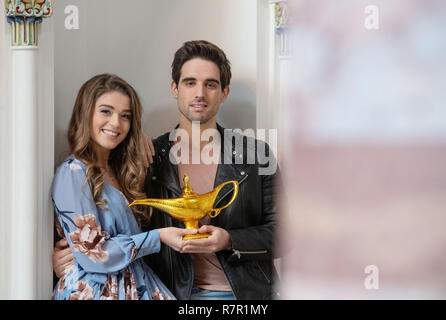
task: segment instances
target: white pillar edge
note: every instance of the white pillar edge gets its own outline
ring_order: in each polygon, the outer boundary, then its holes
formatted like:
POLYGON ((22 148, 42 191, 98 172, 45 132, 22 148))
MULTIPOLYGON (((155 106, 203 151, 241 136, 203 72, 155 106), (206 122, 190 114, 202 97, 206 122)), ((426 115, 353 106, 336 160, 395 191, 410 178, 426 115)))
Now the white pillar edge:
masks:
POLYGON ((53 273, 51 259, 54 243, 54 215, 50 192, 54 171, 54 150, 55 146, 54 129, 55 126, 54 121, 54 17, 44 19, 40 25, 39 42, 39 49, 37 57, 38 71, 38 144, 38 207, 39 212, 37 222, 37 258, 36 262, 37 280, 37 290, 36 295, 37 299, 51 299, 53 286, 53 273))
MULTIPOLYGON (((0 111, 2 115, 0 118, 0 176, 2 181, 0 183, 0 270, 3 280, 0 284, 0 300, 8 299, 10 295, 10 284, 8 280, 10 269, 9 263, 10 251, 9 227, 10 207, 10 166, 11 162, 9 158, 10 142, 10 116, 11 112, 10 107, 10 96, 6 93, 10 92, 10 66, 9 62, 11 58, 11 53, 9 49, 10 33, 10 28, 3 14, 0 18, 0 85, 0 111)), ((0 0, 0 12, 4 13, 4 2, 0 0)))
MULTIPOLYGON (((277 95, 277 66, 278 66, 276 54, 277 50, 277 44, 274 23, 274 4, 278 1, 262 0, 258 2, 257 15, 257 72, 256 105, 256 121, 257 129, 279 129, 276 121, 279 116, 275 114, 279 108, 280 100, 277 95)), ((274 264, 278 272, 280 278, 282 274, 282 259, 274 259, 274 264)), ((277 158, 279 165, 281 161, 280 152, 278 151, 277 158)), ((279 146, 281 141, 276 142, 279 146)))
POLYGON ((257 20, 257 78, 256 99, 257 103, 256 118, 257 129, 272 129, 271 117, 271 113, 274 108, 274 82, 275 64, 274 55, 275 49, 274 24, 274 5, 268 0, 261 0, 258 5, 257 20))

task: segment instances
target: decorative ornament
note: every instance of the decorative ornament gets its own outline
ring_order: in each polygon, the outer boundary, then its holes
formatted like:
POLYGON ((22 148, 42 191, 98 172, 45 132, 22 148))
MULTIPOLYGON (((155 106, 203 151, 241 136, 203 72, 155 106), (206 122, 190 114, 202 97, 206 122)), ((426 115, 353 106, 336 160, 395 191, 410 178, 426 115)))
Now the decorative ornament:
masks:
POLYGON ((53 0, 4 0, 6 14, 8 23, 11 25, 11 47, 38 47, 38 23, 42 23, 42 18, 46 18, 51 16, 53 12, 53 0))
POLYGON ((284 29, 287 25, 288 17, 288 13, 289 11, 287 2, 283 1, 275 3, 274 7, 275 17, 275 23, 274 23, 276 30, 280 31, 284 29))

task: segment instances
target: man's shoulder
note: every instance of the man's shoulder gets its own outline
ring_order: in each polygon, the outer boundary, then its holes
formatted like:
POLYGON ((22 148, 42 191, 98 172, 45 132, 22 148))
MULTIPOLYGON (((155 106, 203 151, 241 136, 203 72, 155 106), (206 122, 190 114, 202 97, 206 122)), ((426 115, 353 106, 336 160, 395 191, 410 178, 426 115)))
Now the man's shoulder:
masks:
POLYGON ((257 153, 259 150, 269 152, 270 146, 264 140, 256 138, 256 133, 254 129, 244 129, 246 130, 238 129, 234 129, 222 128, 224 133, 223 138, 224 143, 226 147, 236 148, 241 146, 247 152, 253 152, 257 153))
MULTIPOLYGON (((224 131, 224 146, 225 164, 227 163, 244 164, 247 170, 249 168, 257 170, 259 175, 270 175, 275 174, 278 168, 277 161, 275 154, 276 146, 274 145, 271 146, 262 139, 259 139, 256 130, 252 129, 247 129, 243 130, 239 129, 223 129, 224 131)), ((273 138, 273 143, 276 143, 273 138)))
POLYGON ((168 157, 168 152, 170 148, 170 142, 169 137, 171 132, 167 132, 163 134, 152 140, 155 151, 155 156, 153 157, 153 161, 154 161, 151 165, 151 170, 150 171, 156 170, 168 157))
POLYGON ((162 147, 163 145, 167 145, 169 142, 169 138, 170 132, 167 132, 163 134, 154 139, 152 139, 155 149, 155 151, 157 151, 156 148, 162 147))

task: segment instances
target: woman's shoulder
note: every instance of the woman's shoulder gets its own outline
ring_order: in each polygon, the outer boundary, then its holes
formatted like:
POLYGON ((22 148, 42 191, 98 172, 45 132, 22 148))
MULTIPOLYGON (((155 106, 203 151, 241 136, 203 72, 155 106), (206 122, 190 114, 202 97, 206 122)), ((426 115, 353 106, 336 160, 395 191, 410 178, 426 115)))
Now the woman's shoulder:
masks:
POLYGON ((61 173, 62 172, 72 171, 77 171, 82 170, 80 171, 86 172, 86 165, 81 161, 77 159, 72 155, 70 155, 60 164, 56 171, 56 175, 61 173))
POLYGON ((83 185, 85 181, 86 175, 86 165, 82 162, 73 156, 69 156, 60 164, 55 173, 53 178, 52 187, 52 192, 53 198, 64 194, 68 192, 68 194, 71 187, 74 186, 83 185))

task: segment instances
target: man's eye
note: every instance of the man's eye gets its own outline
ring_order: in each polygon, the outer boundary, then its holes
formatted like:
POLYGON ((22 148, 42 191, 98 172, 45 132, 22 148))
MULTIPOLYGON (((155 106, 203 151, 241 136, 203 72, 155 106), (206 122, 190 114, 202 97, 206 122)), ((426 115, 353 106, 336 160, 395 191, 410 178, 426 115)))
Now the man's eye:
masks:
POLYGON ((211 82, 212 83, 208 83, 207 86, 208 88, 212 88, 213 89, 217 88, 217 85, 215 83, 211 82))
POLYGON ((187 85, 185 86, 190 86, 194 85, 194 82, 193 81, 189 81, 185 83, 187 85))

